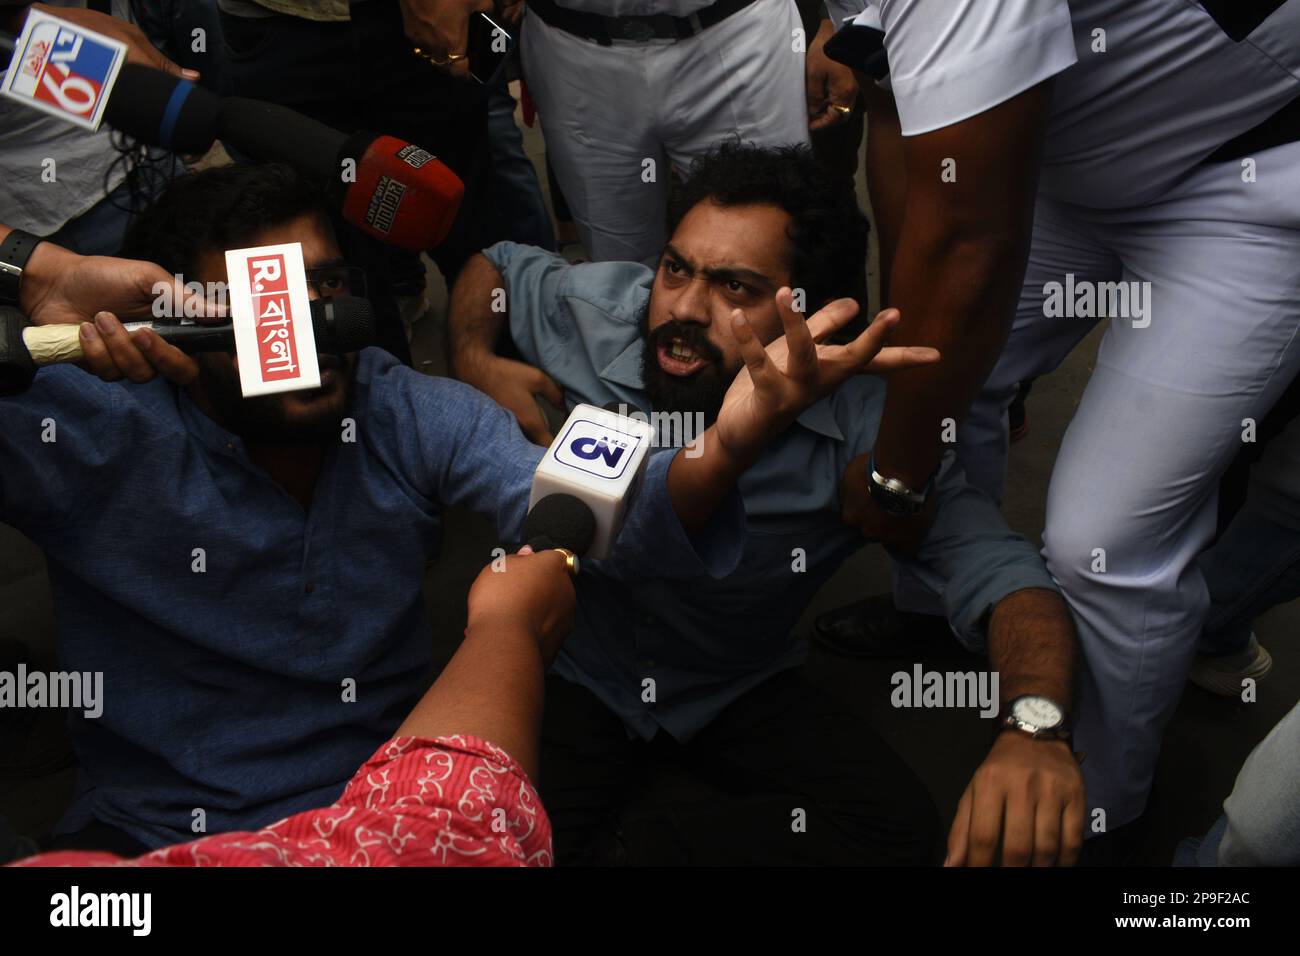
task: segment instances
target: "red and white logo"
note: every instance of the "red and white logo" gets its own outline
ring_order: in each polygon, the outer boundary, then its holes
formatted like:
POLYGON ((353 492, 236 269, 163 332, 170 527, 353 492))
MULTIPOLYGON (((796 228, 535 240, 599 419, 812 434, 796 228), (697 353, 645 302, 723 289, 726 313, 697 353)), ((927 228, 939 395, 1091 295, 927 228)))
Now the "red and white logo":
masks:
POLYGON ((92 130, 98 128, 111 90, 126 55, 126 46, 119 41, 38 11, 31 11, 0 89, 0 94, 92 130))
POLYGON ((229 297, 243 396, 249 396, 318 387, 320 382, 314 333, 300 243, 292 243, 226 252, 229 297))

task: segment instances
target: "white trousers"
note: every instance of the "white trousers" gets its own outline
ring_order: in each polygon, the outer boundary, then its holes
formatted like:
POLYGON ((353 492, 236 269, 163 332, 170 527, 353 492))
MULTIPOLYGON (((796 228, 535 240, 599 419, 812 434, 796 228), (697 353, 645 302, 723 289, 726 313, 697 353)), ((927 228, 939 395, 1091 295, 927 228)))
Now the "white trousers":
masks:
POLYGON ((670 180, 669 163, 683 171, 704 150, 729 136, 764 146, 808 142, 803 53, 795 50, 794 32, 801 24, 793 0, 759 0, 689 39, 679 41, 621 42, 605 47, 549 26, 529 11, 521 38, 525 77, 538 110, 550 162, 579 228, 582 243, 593 260, 631 260, 654 266, 666 240, 665 211, 670 180))
MULTIPOLYGON (((1300 370, 1300 142, 1255 154, 1256 182, 1245 182, 1239 161, 1201 166, 1157 202, 1131 209, 1099 210, 1039 199, 1024 289, 1008 344, 959 435, 958 455, 970 479, 1001 501, 1008 445, 1006 413, 1020 381, 1052 371, 1096 323, 1092 317, 1052 316, 1051 283, 1065 285, 1072 274, 1076 307, 1090 282, 1149 283, 1148 314, 1110 320, 1094 370, 1062 442, 1048 491, 1043 555, 1075 614, 1084 660, 1075 712, 1078 749, 1084 750, 1090 826, 1101 819, 1108 830, 1133 820, 1145 806, 1164 729, 1178 703, 1209 600, 1194 560, 1215 531, 1217 484, 1248 433, 1249 421, 1259 421, 1300 370)), ((900 577, 897 595, 903 607, 919 608, 910 580, 900 577)))

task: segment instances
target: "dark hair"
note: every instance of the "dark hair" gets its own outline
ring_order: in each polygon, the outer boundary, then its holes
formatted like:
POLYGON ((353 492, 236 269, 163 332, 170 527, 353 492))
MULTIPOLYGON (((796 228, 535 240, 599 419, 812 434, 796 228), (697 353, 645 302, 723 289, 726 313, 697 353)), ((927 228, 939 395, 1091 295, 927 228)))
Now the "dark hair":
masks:
POLYGON ((788 236, 793 247, 792 285, 805 290, 810 311, 842 295, 857 298, 866 313, 865 269, 869 223, 857 204, 850 179, 837 186, 808 146, 762 147, 730 139, 710 149, 696 160, 670 206, 669 231, 670 235, 690 209, 706 199, 725 206, 759 203, 777 206, 789 214, 791 221, 788 236))
POLYGON ((196 272, 198 259, 206 253, 241 247, 260 230, 316 211, 325 212, 322 194, 302 180, 292 168, 283 164, 230 164, 187 174, 172 181, 149 207, 139 214, 126 233, 121 255, 156 262, 169 272, 185 275, 196 272))

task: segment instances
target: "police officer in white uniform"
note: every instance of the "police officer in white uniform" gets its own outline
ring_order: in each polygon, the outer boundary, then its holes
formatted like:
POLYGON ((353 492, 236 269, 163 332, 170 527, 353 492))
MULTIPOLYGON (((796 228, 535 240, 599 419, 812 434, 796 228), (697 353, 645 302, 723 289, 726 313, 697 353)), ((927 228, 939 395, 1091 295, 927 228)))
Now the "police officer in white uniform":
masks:
MULTIPOLYGON (((1253 420, 1261 419, 1300 368, 1300 0, 872 0, 857 22, 883 30, 883 48, 863 58, 880 83, 863 82, 869 102, 868 175, 882 243, 885 303, 904 315, 893 343, 935 345, 945 354, 941 365, 893 377, 873 461, 844 490, 845 517, 903 546, 926 521, 925 491, 957 421, 957 453, 971 479, 1001 500, 1007 449, 1006 411, 1020 382, 1052 370, 1103 316, 1110 318, 1093 373, 1059 452, 1048 495, 1044 553, 1074 610, 1085 660, 1074 721, 1075 748, 1087 753, 1088 836, 1115 830, 1143 813, 1163 731, 1177 703, 1208 605, 1207 590, 1193 560, 1214 534, 1216 486, 1253 420)), ((923 607, 905 580, 895 596, 904 610, 923 607)), ((854 13, 839 1, 832 17, 854 13)))
POLYGON ((809 141, 803 54, 807 43, 794 0, 528 0, 521 41, 525 79, 538 108, 549 159, 577 223, 583 245, 592 260, 632 260, 654 266, 665 242, 665 212, 671 165, 683 173, 701 151, 727 137, 770 146, 809 141))

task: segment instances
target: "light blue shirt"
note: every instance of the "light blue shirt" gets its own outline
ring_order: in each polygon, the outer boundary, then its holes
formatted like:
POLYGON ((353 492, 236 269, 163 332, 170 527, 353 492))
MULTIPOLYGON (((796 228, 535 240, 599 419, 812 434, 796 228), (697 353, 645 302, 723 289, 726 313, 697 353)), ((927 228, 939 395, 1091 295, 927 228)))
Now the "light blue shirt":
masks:
MULTIPOLYGON (((678 739, 689 739, 738 696, 780 671, 800 664, 807 651, 792 629, 819 588, 866 540, 840 520, 838 485, 849 461, 871 449, 883 408, 886 383, 876 376, 857 376, 805 411, 744 476, 739 485, 747 517, 746 542, 738 569, 720 580, 697 574, 689 580, 618 576, 606 569, 585 571, 579 578, 576 626, 556 662, 556 674, 587 687, 623 719, 629 730, 649 740, 661 727, 678 739), (654 703, 646 702, 646 679, 653 679, 654 703)), ((637 262, 568 263, 560 256, 505 241, 484 252, 504 278, 512 336, 525 359, 550 375, 564 389, 567 405, 621 401, 652 412, 641 378, 644 323, 654 272, 637 262)), ((906 563, 941 595, 950 625, 962 644, 982 650, 988 614, 1001 598, 1022 588, 1057 588, 1029 541, 1009 529, 994 503, 968 483, 950 453, 935 486, 939 502, 933 527, 920 548, 906 563)))

